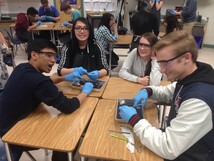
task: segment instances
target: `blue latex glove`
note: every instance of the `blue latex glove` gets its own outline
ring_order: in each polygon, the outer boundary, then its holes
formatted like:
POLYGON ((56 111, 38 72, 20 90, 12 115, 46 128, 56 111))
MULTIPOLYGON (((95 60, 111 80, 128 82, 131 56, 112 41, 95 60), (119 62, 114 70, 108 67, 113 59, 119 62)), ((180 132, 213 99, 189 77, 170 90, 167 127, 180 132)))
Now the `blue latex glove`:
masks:
POLYGON ((68 28, 69 24, 68 22, 64 22, 63 24, 66 28, 67 26, 68 28))
POLYGON ((46 16, 46 19, 49 20, 53 21, 54 19, 54 17, 50 16, 46 16))
POLYGON ((173 16, 175 14, 175 10, 174 9, 170 9, 170 12, 173 16))
POLYGON ((87 70, 81 67, 76 67, 75 69, 74 67, 74 72, 81 74, 79 75, 87 74, 87 70))
POLYGON ((46 16, 41 16, 41 20, 43 21, 47 20, 46 16))
POLYGON ((140 108, 145 106, 146 103, 148 98, 148 94, 146 89, 143 89, 141 90, 135 95, 133 99, 135 108, 137 109, 141 109, 140 108), (136 106, 139 104, 142 104, 140 106, 136 106))
POLYGON ((36 24, 37 27, 41 25, 41 21, 37 21, 36 24))
POLYGON ((92 80, 96 80, 99 76, 99 72, 100 71, 96 70, 88 73, 88 77, 92 80))
POLYGON ((93 89, 94 85, 90 82, 86 82, 83 87, 82 90, 82 92, 87 94, 88 96, 90 94, 93 89))
POLYGON ((124 106, 120 106, 119 109, 120 110, 119 114, 121 118, 127 122, 129 122, 130 118, 134 115, 138 113, 137 112, 135 108, 129 106, 123 105, 124 106))
POLYGON ((66 81, 73 82, 78 82, 82 79, 80 74, 76 72, 73 72, 64 76, 66 81))

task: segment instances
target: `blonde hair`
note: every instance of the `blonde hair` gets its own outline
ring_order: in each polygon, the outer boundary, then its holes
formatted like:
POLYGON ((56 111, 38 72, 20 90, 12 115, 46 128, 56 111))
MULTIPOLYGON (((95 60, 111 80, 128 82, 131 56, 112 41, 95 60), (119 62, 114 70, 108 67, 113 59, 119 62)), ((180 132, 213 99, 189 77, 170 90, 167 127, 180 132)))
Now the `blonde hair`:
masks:
POLYGON ((177 56, 181 54, 186 52, 190 52, 191 53, 193 62, 196 62, 198 55, 198 50, 197 45, 193 36, 182 30, 178 31, 175 31, 168 34, 156 43, 153 47, 154 52, 157 52, 162 49, 168 46, 173 46, 173 49, 175 53, 175 56, 177 56))

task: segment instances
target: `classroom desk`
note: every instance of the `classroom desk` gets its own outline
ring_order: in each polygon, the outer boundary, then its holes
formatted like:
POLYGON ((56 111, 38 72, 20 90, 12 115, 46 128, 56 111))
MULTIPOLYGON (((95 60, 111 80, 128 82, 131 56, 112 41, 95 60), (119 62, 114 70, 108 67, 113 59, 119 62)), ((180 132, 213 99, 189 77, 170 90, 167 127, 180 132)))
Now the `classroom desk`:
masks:
MULTIPOLYGON (((126 142, 122 140, 111 137, 109 130, 115 130, 120 131, 120 124, 114 120, 116 100, 109 100, 101 99, 99 101, 88 128, 82 143, 80 147, 79 152, 81 156, 81 161, 85 161, 85 157, 102 159, 106 160, 135 161, 162 161, 164 160, 145 147, 140 154, 135 148, 133 155, 126 147, 126 142)), ((157 107, 153 104, 148 104, 147 107, 150 106, 151 108, 145 110, 145 118, 153 125, 157 127, 158 125, 157 118, 157 107)), ((137 145, 141 145, 139 139, 135 136, 135 142, 137 145)), ((121 134, 114 134, 123 137, 125 137, 121 134)), ((123 124, 123 126, 128 126, 128 124, 123 124)))
POLYGON ((119 77, 110 77, 108 83, 104 92, 102 98, 109 99, 126 98, 133 98, 136 93, 142 88, 144 87, 144 86, 138 83, 131 82, 126 80, 119 77))
POLYGON ((53 35, 53 41, 56 42, 56 40, 59 40, 59 33, 62 33, 66 31, 70 31, 73 29, 70 27, 65 27, 62 22, 57 22, 53 28, 52 27, 53 35), (55 36, 54 31, 58 31, 56 33, 56 39, 55 36))
POLYGON ((133 36, 133 34, 127 34, 125 35, 118 35, 118 38, 117 42, 109 42, 109 52, 110 50, 109 55, 110 53, 109 58, 109 76, 111 76, 111 61, 112 53, 114 46, 119 45, 131 45, 133 36))
POLYGON ((34 40, 34 35, 33 32, 35 31, 39 31, 37 32, 42 31, 50 31, 51 40, 54 42, 54 34, 52 30, 54 29, 52 28, 56 25, 52 22, 42 22, 42 24, 34 29, 32 31, 32 37, 34 40))
POLYGON ((86 14, 87 18, 91 23, 92 27, 95 28, 94 22, 96 21, 94 20, 99 20, 100 21, 102 17, 102 14, 98 12, 87 12, 86 14))
MULTIPOLYGON (((76 96, 80 94, 81 93, 81 89, 77 89, 71 88, 70 84, 72 83, 70 82, 63 81, 63 82, 56 84, 57 88, 65 94, 70 95, 74 95, 76 96)), ((93 97, 97 97, 98 98, 102 97, 103 94, 106 86, 108 82, 109 78, 108 76, 104 76, 104 77, 99 78, 99 80, 103 80, 106 81, 105 85, 103 89, 99 91, 92 91, 89 96, 93 97)))
MULTIPOLYGON (((96 106, 99 99, 91 97, 92 98, 88 97, 81 106, 81 107, 71 114, 62 114, 57 110, 44 104, 42 104, 32 113, 25 118, 21 120, 16 124, 4 135, 2 139, 6 144, 6 149, 9 154, 9 148, 8 144, 12 144, 30 147, 39 148, 49 149, 51 150, 67 152, 69 157, 69 161, 73 160, 72 159, 72 153, 76 148, 80 138, 85 129, 88 124, 96 106)), ((12 158, 8 154, 9 161, 12 158)))

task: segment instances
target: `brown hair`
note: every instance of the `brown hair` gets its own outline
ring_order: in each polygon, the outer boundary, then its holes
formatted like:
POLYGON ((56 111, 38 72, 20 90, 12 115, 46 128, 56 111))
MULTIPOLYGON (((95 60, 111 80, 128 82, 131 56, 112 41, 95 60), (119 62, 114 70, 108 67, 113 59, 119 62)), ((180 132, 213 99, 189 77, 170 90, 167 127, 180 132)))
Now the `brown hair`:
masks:
POLYGON ((169 46, 173 46, 173 49, 175 53, 175 56, 177 56, 181 54, 186 52, 190 52, 191 53, 193 62, 196 62, 198 55, 198 50, 197 45, 193 36, 182 30, 178 30, 180 31, 175 31, 168 34, 156 43, 153 47, 154 52, 157 52, 162 49, 169 46))
POLYGON ((48 3, 48 0, 40 0, 41 3, 44 4, 48 3))
POLYGON ((151 47, 152 46, 158 41, 158 40, 157 36, 154 34, 150 32, 146 33, 145 33, 141 36, 140 40, 142 37, 149 41, 151 47))
POLYGON ((69 9, 71 9, 71 6, 67 3, 63 3, 61 6, 61 11, 65 12, 69 9))

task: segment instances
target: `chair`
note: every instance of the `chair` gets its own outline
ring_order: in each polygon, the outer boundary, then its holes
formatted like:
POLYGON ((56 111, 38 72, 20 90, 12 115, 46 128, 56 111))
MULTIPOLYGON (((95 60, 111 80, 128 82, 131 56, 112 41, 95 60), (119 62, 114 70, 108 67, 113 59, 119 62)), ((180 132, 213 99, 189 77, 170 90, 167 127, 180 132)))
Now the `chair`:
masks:
POLYGON ((8 31, 5 29, 4 29, 7 34, 10 41, 13 45, 14 47, 15 45, 15 51, 14 49, 15 53, 14 51, 15 55, 17 54, 18 46, 20 46, 20 48, 22 44, 26 50, 26 46, 25 42, 22 41, 18 39, 16 39, 8 32, 10 31, 8 31))

